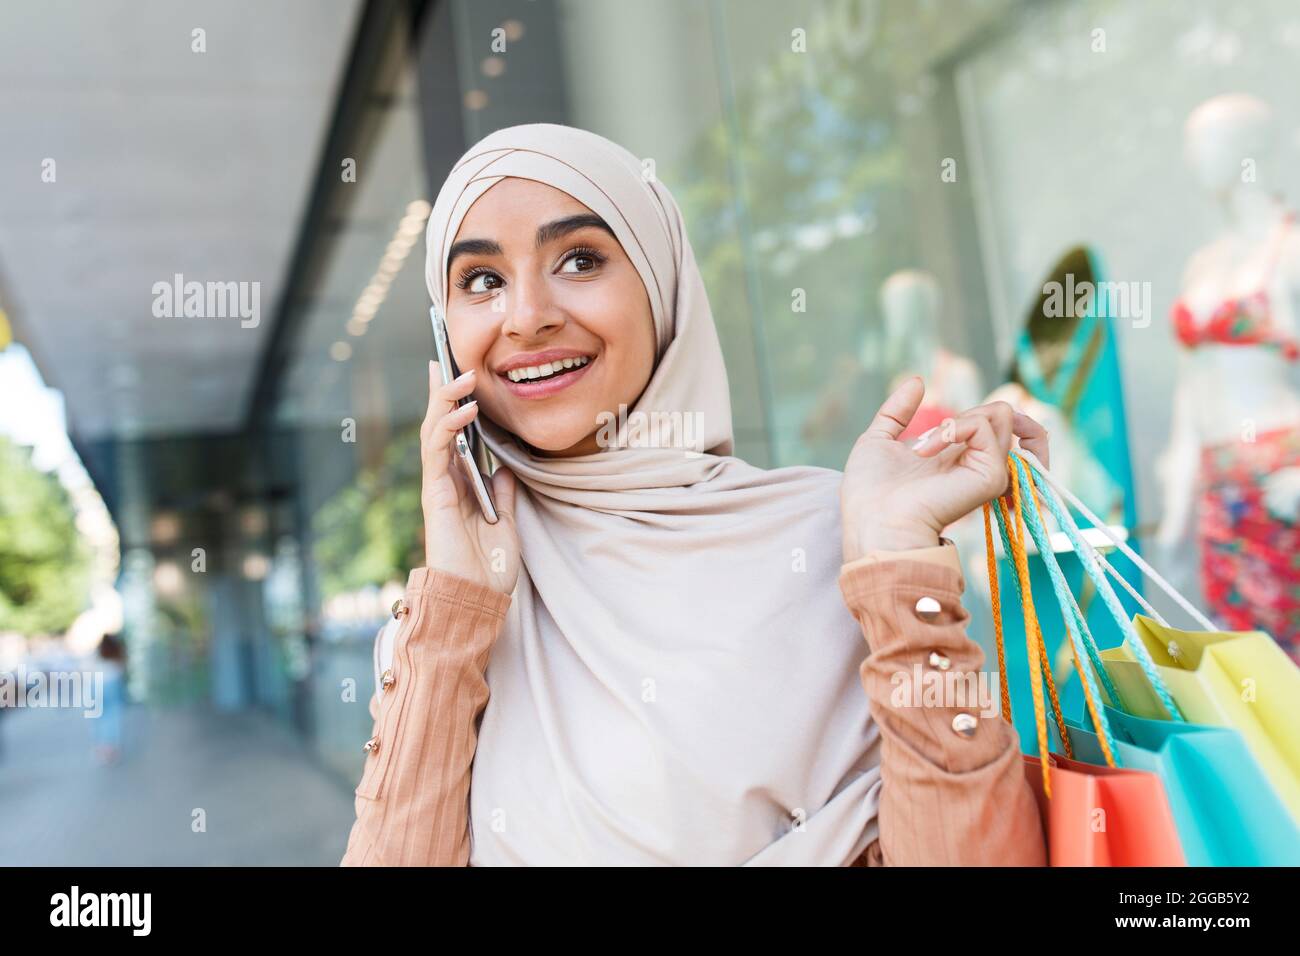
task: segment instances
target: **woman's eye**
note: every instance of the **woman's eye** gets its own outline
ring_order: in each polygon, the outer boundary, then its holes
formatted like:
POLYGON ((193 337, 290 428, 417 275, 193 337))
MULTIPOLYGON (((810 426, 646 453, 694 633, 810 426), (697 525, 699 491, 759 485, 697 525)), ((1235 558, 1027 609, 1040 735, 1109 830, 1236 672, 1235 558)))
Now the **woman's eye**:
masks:
POLYGON ((466 287, 470 293, 481 293, 494 290, 500 287, 501 278, 493 273, 482 273, 472 276, 466 287))
POLYGON ((572 256, 565 260, 561 267, 561 272, 576 273, 591 271, 597 266, 597 261, 595 256, 580 253, 572 256))

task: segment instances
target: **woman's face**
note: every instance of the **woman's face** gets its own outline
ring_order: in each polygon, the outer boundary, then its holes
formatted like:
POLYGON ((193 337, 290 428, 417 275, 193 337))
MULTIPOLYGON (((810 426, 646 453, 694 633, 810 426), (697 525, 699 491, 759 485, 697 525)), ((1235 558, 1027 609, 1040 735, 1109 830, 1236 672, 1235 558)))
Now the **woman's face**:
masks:
POLYGON ((649 381, 654 361, 653 317, 644 284, 620 244, 589 208, 561 190, 531 180, 504 178, 476 200, 464 218, 451 246, 448 270, 447 328, 451 347, 460 371, 477 370, 475 396, 482 413, 544 454, 557 457, 596 452, 602 411, 617 415, 620 403, 632 407, 649 381))

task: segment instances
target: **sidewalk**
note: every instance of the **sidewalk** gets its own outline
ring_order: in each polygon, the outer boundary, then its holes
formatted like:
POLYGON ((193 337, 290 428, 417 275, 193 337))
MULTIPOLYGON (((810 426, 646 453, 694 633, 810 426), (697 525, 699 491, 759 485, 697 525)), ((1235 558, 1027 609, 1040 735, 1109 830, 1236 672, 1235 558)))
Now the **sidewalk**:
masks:
POLYGON ((0 865, 338 865, 354 815, 351 791, 313 763, 302 742, 268 716, 252 713, 221 715, 195 710, 151 711, 132 705, 124 721, 126 752, 119 763, 105 768, 92 759, 92 723, 77 710, 13 709, 0 718, 0 865), (206 813, 206 833, 191 829, 196 807, 206 813))

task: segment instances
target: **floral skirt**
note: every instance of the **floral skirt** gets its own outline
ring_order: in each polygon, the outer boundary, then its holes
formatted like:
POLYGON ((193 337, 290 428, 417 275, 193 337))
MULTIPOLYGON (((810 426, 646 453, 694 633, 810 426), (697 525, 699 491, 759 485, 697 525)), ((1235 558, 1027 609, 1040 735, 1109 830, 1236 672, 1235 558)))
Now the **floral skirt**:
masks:
POLYGON ((1203 448, 1199 517, 1202 587, 1212 615, 1228 630, 1263 630, 1272 636, 1296 661, 1300 663, 1300 522, 1282 520, 1268 511, 1264 502, 1264 479, 1287 467, 1300 467, 1300 429, 1283 429, 1259 434, 1254 442, 1231 442, 1203 448))

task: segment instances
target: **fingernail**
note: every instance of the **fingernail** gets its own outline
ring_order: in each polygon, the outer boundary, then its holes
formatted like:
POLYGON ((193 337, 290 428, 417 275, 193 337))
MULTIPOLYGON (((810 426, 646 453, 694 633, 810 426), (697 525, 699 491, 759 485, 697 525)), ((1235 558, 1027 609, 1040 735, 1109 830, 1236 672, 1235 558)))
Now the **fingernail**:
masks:
POLYGON ((463 381, 467 380, 473 376, 475 370, 471 369, 457 376, 457 381, 463 381))

